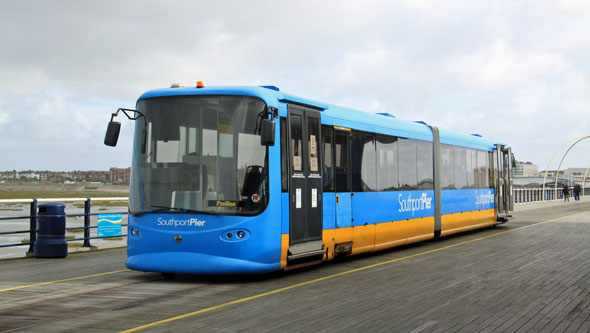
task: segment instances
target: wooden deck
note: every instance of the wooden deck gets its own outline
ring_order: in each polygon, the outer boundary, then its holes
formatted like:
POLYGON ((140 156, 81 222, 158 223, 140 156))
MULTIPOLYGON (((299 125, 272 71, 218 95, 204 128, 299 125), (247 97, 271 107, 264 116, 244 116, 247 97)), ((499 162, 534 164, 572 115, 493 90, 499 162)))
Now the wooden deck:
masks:
POLYGON ((64 259, 13 259, 0 261, 0 331, 85 332, 108 332, 139 328, 149 331, 191 332, 280 331, 317 332, 353 331, 412 332, 494 332, 498 331, 521 332, 590 332, 590 201, 572 202, 543 207, 529 206, 515 213, 515 219, 502 226, 466 233, 386 251, 343 259, 310 268, 263 276, 180 276, 173 280, 164 280, 159 274, 130 271, 124 268, 125 248, 73 254, 64 259))

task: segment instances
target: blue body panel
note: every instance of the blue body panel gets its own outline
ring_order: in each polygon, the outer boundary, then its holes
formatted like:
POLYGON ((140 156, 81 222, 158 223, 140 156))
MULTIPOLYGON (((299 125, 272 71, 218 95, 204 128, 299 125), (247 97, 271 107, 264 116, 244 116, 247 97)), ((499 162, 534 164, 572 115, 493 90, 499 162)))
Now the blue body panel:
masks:
POLYGON ((443 190, 441 199, 442 207, 442 215, 450 214, 473 211, 490 209, 494 208, 494 188, 489 188, 487 189, 469 189, 447 190, 443 190))
POLYGON ((186 273, 244 273, 277 270, 280 266, 280 224, 276 226, 265 224, 271 210, 267 211, 259 216, 249 217, 210 215, 176 214, 146 214, 136 217, 130 216, 128 228, 140 232, 139 236, 129 231, 127 267, 135 270, 186 273), (237 231, 243 231, 247 235, 240 240, 236 236, 237 231), (181 242, 174 241, 177 234, 183 238, 181 242), (228 238, 227 233, 232 233, 232 237, 228 238))
MULTIPOLYGON (((324 230, 357 226, 428 217, 434 216, 434 190, 419 190, 414 191, 364 192, 354 193, 354 197, 349 193, 324 193, 323 220, 323 226, 324 230), (335 195, 339 195, 339 204, 335 204, 335 195)), ((442 190, 442 215, 449 214, 494 209, 494 189, 462 189, 458 190, 442 190)), ((284 196, 283 207, 288 210, 288 196, 284 196)), ((288 226, 288 219, 282 222, 288 226)))
POLYGON ((336 226, 336 207, 335 200, 336 194, 332 192, 333 193, 323 193, 323 201, 322 199, 323 205, 323 229, 325 230, 334 229, 336 226))
POLYGON ((353 218, 352 205, 352 197, 351 193, 336 193, 339 197, 339 204, 335 205, 336 219, 335 223, 336 227, 341 228, 352 227, 353 223, 352 218, 353 218))
POLYGON ((354 225, 357 226, 361 225, 411 219, 433 216, 434 210, 433 190, 424 190, 422 191, 403 191, 375 192, 355 193, 353 200, 353 207, 354 225))

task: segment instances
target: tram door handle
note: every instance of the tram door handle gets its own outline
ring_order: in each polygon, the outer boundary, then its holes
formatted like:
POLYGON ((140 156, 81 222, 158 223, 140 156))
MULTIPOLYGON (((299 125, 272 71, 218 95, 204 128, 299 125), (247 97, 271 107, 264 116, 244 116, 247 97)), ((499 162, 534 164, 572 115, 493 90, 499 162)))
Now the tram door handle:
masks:
POLYGON ((337 194, 335 197, 336 204, 339 204, 339 197, 337 194))

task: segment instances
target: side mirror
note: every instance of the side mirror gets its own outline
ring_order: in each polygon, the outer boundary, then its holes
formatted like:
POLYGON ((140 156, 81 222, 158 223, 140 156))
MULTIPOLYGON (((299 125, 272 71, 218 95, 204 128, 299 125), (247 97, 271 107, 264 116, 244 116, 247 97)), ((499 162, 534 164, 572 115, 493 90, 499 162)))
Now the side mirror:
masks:
POLYGON ((261 129, 261 145, 266 146, 274 146, 275 136, 275 121, 270 119, 264 119, 262 120, 261 129))
POLYGON ((107 130, 105 135, 104 144, 108 146, 115 147, 117 143, 119 135, 121 124, 120 122, 116 122, 111 120, 108 124, 107 130))

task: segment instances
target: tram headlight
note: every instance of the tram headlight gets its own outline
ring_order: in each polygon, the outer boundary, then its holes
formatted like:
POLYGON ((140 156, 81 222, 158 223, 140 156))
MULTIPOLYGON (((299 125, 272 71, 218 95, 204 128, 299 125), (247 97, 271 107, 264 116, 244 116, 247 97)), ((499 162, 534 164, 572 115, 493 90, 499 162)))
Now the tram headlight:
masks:
POLYGON ((141 234, 141 233, 139 229, 135 227, 130 227, 128 231, 128 236, 135 238, 140 238, 141 234))
POLYGON ((235 229, 231 230, 227 230, 222 233, 220 238, 225 241, 233 242, 242 241, 249 239, 250 235, 251 235, 249 230, 245 229, 235 229))

